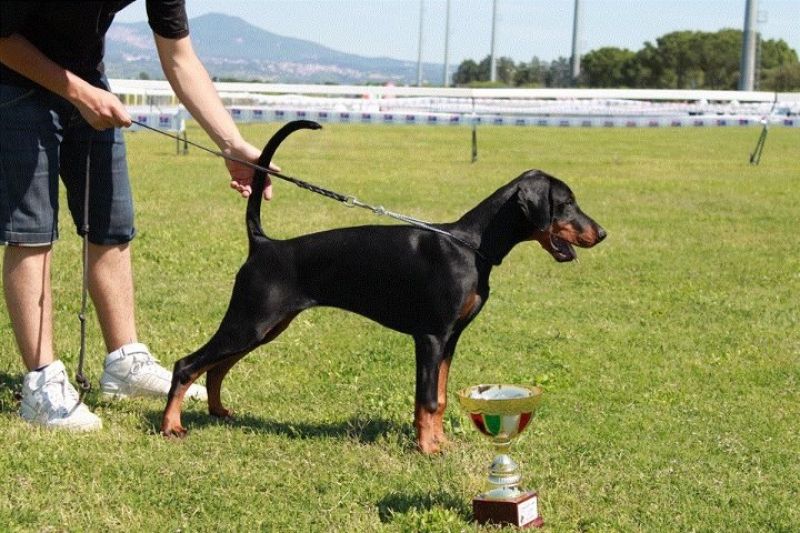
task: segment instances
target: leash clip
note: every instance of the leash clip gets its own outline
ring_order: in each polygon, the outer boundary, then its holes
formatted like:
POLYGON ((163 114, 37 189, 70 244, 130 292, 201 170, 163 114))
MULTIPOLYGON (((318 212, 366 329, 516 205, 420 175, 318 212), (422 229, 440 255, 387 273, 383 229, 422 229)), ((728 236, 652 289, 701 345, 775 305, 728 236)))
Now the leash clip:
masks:
POLYGON ((91 383, 81 371, 75 375, 76 380, 82 391, 87 392, 91 391, 91 383))
POLYGON ((358 202, 357 198, 355 196, 349 195, 350 196, 346 196, 345 201, 343 202, 345 206, 349 208, 353 208, 357 206, 357 202, 358 202))

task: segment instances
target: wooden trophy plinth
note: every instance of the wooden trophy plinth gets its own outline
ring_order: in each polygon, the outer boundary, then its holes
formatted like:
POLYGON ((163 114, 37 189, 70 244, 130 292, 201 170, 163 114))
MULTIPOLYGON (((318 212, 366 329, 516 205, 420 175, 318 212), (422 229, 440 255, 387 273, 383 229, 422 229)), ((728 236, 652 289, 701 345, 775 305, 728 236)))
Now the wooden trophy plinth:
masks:
POLYGON ((522 528, 537 527, 542 527, 544 523, 538 509, 538 494, 532 491, 526 492, 515 498, 502 500, 485 498, 478 496, 473 499, 473 512, 475 521, 481 524, 493 523, 499 525, 511 525, 522 528))

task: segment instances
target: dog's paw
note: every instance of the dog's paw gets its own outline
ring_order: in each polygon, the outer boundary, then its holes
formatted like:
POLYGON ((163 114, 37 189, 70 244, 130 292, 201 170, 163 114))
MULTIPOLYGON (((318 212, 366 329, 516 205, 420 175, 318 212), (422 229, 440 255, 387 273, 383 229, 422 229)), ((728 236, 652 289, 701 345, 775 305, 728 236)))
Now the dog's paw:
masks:
POLYGON ((234 415, 233 411, 226 408, 219 408, 213 409, 209 408, 209 414, 217 418, 228 419, 233 419, 234 415))
POLYGON ((439 446, 442 450, 449 448, 452 444, 450 440, 443 434, 437 434, 435 437, 435 441, 439 446))
POLYGON ((438 442, 432 439, 425 439, 417 442, 417 448, 422 454, 429 455, 436 454, 441 452, 441 448, 438 442))
POLYGON ((179 425, 178 426, 168 427, 162 427, 161 432, 162 435, 167 438, 172 438, 183 439, 188 433, 187 429, 179 425))

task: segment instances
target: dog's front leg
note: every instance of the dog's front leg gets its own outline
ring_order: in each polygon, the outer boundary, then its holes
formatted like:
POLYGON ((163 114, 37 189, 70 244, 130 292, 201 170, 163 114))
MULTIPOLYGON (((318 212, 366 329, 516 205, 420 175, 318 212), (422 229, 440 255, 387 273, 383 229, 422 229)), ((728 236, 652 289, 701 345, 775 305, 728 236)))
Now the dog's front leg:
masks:
POLYGON ((416 431, 418 449, 425 454, 437 453, 441 450, 437 438, 437 415, 439 408, 439 393, 440 371, 443 360, 444 344, 442 339, 429 335, 415 336, 416 356, 416 376, 415 409, 414 423, 416 431))
POLYGON ((445 435, 443 423, 444 414, 447 406, 447 385, 449 374, 450 365, 452 360, 452 356, 444 358, 439 364, 437 384, 437 408, 433 416, 433 437, 440 447, 448 445, 449 441, 445 435))
POLYGON ((447 340, 443 356, 439 365, 437 385, 437 399, 438 405, 434 417, 434 438, 440 447, 449 445, 449 441, 445 435, 443 421, 445 411, 448 403, 447 398, 447 387, 450 367, 458 340, 463 329, 460 328, 447 340))

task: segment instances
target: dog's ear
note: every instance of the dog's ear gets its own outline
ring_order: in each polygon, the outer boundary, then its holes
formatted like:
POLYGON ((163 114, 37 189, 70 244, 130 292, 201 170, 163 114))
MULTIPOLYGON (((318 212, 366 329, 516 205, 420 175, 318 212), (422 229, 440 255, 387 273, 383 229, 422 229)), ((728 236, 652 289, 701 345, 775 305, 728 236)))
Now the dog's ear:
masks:
POLYGON ((552 219, 550 195, 550 179, 546 176, 538 175, 529 179, 521 181, 517 193, 517 202, 522 212, 528 221, 539 231, 544 231, 550 224, 552 219))

